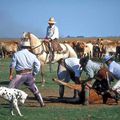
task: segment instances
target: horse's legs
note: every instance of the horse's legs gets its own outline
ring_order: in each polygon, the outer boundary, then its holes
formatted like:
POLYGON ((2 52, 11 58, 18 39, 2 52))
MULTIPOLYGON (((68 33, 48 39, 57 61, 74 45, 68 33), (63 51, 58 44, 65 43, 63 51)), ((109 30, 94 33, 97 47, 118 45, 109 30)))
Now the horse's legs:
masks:
POLYGON ((41 82, 43 87, 45 83, 44 74, 44 68, 42 64, 41 66, 41 82))

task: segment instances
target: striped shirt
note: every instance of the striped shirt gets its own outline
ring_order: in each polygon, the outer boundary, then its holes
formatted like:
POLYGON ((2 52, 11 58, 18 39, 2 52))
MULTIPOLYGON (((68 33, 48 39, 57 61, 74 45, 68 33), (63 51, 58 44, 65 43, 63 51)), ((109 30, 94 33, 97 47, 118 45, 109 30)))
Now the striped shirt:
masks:
POLYGON ((85 68, 85 71, 89 78, 93 78, 96 73, 100 70, 101 66, 101 64, 94 62, 90 60, 89 59, 85 68))

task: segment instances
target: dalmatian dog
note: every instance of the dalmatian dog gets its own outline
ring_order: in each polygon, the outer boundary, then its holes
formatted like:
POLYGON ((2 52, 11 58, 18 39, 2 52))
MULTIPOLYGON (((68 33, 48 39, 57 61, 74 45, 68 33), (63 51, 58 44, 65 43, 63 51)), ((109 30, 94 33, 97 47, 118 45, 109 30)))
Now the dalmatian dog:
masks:
POLYGON ((28 95, 28 93, 27 95, 24 91, 13 88, 1 87, 0 88, 0 97, 4 98, 5 100, 9 101, 10 105, 10 111, 12 115, 14 115, 13 110, 13 108, 14 106, 20 116, 23 116, 20 111, 20 110, 18 106, 18 102, 22 103, 23 105, 25 101, 28 95))

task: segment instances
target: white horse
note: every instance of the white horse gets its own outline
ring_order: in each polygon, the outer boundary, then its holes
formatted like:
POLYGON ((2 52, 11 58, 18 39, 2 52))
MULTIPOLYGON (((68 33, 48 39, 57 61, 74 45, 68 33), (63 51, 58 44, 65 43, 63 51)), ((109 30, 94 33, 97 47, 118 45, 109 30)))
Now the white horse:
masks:
POLYGON ((36 55, 37 55, 37 56, 41 63, 41 70, 42 84, 46 83, 45 82, 43 71, 43 68, 44 64, 59 62, 61 59, 72 57, 77 57, 77 55, 73 48, 69 45, 65 43, 63 44, 64 43, 60 43, 60 47, 61 46, 63 50, 62 49, 61 53, 54 52, 54 60, 52 61, 50 61, 49 56, 50 58, 50 53, 47 52, 46 47, 44 42, 42 41, 45 41, 38 38, 33 34, 29 32, 24 32, 23 35, 23 40, 28 40, 30 43, 31 47, 31 51, 36 55))

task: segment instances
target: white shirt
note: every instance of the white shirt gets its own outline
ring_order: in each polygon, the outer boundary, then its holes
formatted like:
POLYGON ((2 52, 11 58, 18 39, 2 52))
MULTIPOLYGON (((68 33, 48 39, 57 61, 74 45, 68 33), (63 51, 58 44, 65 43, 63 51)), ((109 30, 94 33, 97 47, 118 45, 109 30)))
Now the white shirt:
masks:
POLYGON ((77 58, 68 58, 64 60, 66 61, 65 62, 67 69, 75 73, 75 77, 80 77, 81 73, 81 69, 80 66, 81 66, 79 62, 81 60, 77 58))
POLYGON ((119 64, 114 61, 112 61, 110 65, 108 67, 110 72, 114 75, 116 79, 120 79, 120 64, 119 64))
POLYGON ((54 40, 55 38, 59 39, 59 31, 57 27, 58 26, 53 25, 52 27, 48 26, 47 29, 46 38, 54 40))

